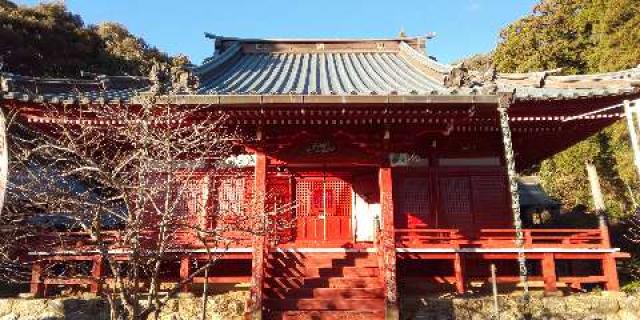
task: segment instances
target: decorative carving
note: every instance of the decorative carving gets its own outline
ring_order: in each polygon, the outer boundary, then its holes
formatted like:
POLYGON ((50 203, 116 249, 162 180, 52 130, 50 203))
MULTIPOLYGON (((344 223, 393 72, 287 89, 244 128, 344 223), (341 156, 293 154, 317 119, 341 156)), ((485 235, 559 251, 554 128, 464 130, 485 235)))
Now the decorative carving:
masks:
POLYGON ((199 78, 189 68, 184 65, 179 65, 181 66, 176 66, 171 69, 171 83, 172 93, 179 94, 183 94, 187 93, 190 94, 195 93, 199 85, 199 78))
POLYGON ((428 166, 428 159, 426 159, 417 154, 411 153, 389 153, 389 162, 392 167, 423 167, 428 166))
POLYGON ((161 63, 156 61, 152 66, 149 75, 149 79, 151 83, 150 91, 155 94, 162 94, 166 93, 168 81, 169 81, 169 75, 167 66, 165 63, 161 63))
POLYGON ((331 153, 335 152, 337 148, 336 148, 335 144, 332 143, 328 141, 324 141, 326 142, 316 142, 311 144, 310 146, 306 148, 306 152, 312 154, 324 154, 331 153))
POLYGON ((199 78, 186 65, 182 65, 170 67, 165 63, 155 62, 152 66, 149 76, 149 79, 152 84, 150 90, 152 93, 159 94, 165 94, 169 93, 174 94, 190 94, 195 93, 199 85, 199 78))
POLYGON ((497 78, 497 72, 495 68, 492 64, 487 64, 483 69, 477 70, 469 70, 462 62, 461 64, 451 69, 448 75, 445 76, 444 81, 444 85, 451 88, 474 88, 478 87, 483 88, 483 93, 495 93, 497 90, 497 86, 495 82, 497 78))
POLYGON ((464 86, 468 81, 468 70, 463 63, 458 66, 452 68, 448 75, 445 76, 444 81, 444 85, 448 87, 455 87, 460 88, 464 86))

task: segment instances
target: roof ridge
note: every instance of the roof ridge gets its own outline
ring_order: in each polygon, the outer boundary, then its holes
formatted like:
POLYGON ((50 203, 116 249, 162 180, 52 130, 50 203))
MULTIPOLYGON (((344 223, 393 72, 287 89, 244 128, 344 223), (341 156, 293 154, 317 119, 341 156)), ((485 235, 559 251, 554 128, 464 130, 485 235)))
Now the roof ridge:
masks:
POLYGON ((437 62, 417 50, 411 46, 404 42, 401 42, 399 46, 399 56, 428 78, 434 79, 441 84, 444 84, 446 78, 454 68, 450 65, 437 62))
POLYGON ((361 42, 384 41, 396 41, 400 42, 410 40, 408 41, 414 40, 429 39, 429 36, 416 36, 394 37, 366 38, 251 38, 231 37, 221 36, 205 32, 205 37, 214 40, 245 42, 289 42, 293 43, 300 42, 361 42))
POLYGON ((199 76, 203 75, 212 71, 224 63, 228 61, 231 57, 235 56, 239 52, 240 52, 242 47, 240 43, 236 43, 221 53, 210 57, 204 60, 202 65, 193 68, 192 70, 199 76))
POLYGON ((445 74, 449 73, 453 69, 452 65, 440 63, 436 61, 421 53, 403 41, 400 45, 400 53, 405 53, 418 62, 431 69, 440 73, 445 74))

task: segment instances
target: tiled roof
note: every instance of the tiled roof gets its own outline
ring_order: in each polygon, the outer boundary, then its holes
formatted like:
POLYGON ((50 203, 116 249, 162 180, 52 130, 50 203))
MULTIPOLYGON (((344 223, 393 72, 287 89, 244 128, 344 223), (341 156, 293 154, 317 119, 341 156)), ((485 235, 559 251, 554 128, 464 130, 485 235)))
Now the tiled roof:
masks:
MULTIPOLYGON (((512 74, 468 71, 462 67, 442 64, 424 54, 425 38, 402 38, 365 40, 335 39, 312 40, 308 39, 288 40, 243 39, 208 36, 215 39, 215 54, 201 65, 192 69, 199 79, 199 86, 193 90, 199 102, 214 100, 218 103, 230 103, 234 98, 241 103, 252 103, 254 96, 261 101, 282 101, 287 98, 292 103, 303 101, 331 101, 342 98, 344 103, 355 97, 369 101, 428 101, 431 96, 478 99, 474 96, 492 97, 501 92, 514 92, 517 100, 553 100, 592 97, 636 95, 640 92, 640 67, 618 72, 592 75, 558 76, 555 71, 512 74), (385 96, 398 96, 384 100, 385 96)), ((153 87, 151 79, 144 77, 114 77, 102 76, 91 80, 47 79, 26 77, 0 72, 0 98, 15 100, 58 103, 117 102, 131 101, 132 97, 153 87)))
POLYGON ((386 40, 369 40, 369 47, 353 41, 334 43, 330 50, 323 45, 331 40, 300 40, 296 41, 225 38, 213 36, 216 40, 217 54, 195 70, 201 79, 200 94, 217 94, 280 95, 285 94, 318 95, 474 95, 501 92, 514 92, 517 100, 569 99, 633 94, 638 92, 640 81, 640 67, 618 72, 591 75, 557 76, 554 71, 513 74, 496 74, 493 81, 466 79, 465 85, 453 86, 447 83, 447 78, 451 78, 457 67, 440 63, 421 52, 420 42, 413 38, 387 40, 396 43, 374 46, 386 40), (261 45, 269 45, 265 50, 255 49, 261 45), (300 42, 316 46, 302 46, 300 42))
POLYGON ((640 66, 635 68, 622 71, 606 73, 582 75, 572 75, 566 76, 554 75, 561 70, 541 72, 536 72, 516 74, 498 74, 496 81, 500 91, 515 91, 516 97, 522 100, 574 99, 577 98, 610 96, 617 95, 625 95, 637 93, 640 86, 640 66))
POLYGON ((201 87, 198 93, 229 94, 302 94, 306 95, 393 94, 420 94, 446 90, 440 82, 431 78, 413 66, 409 61, 402 57, 400 51, 387 51, 325 52, 321 51, 301 52, 256 52, 244 53, 234 47, 234 57, 221 57, 220 61, 216 59, 195 70, 201 74, 201 87), (224 64, 222 59, 233 59, 233 63, 224 64), (218 64, 217 69, 213 73, 211 64, 218 64))
POLYGON ((0 76, 0 93, 4 93, 0 96, 5 99, 53 103, 87 103, 100 102, 111 103, 126 102, 139 91, 147 90, 151 84, 146 77, 114 76, 103 76, 90 80, 68 79, 51 79, 21 76, 3 72, 0 76))

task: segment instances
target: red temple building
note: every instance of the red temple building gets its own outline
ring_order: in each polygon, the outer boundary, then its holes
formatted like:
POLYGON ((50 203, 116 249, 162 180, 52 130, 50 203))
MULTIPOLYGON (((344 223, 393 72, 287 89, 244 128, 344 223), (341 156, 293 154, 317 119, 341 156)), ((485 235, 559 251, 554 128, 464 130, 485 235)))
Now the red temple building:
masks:
MULTIPOLYGON (((212 197, 243 201, 247 188, 257 193, 275 189, 284 200, 297 203, 292 213, 296 220, 291 236, 276 243, 258 238, 252 245, 231 247, 223 258, 244 262, 244 273, 212 277, 208 282, 253 282, 249 312, 274 316, 298 312, 365 312, 368 316, 394 318, 405 284, 427 281, 451 286, 451 290, 463 294, 472 281, 488 281, 490 264, 498 265, 498 282, 519 283, 518 258, 526 257, 529 281, 551 292, 564 285, 576 289, 598 283, 608 290, 619 290, 615 260, 626 256, 611 245, 606 223, 595 229, 522 229, 522 249, 517 244, 519 217, 515 174, 581 141, 625 116, 620 103, 640 97, 640 68, 595 75, 563 76, 556 71, 513 74, 469 71, 463 67, 440 64, 425 53, 427 38, 355 39, 242 39, 207 35, 214 41, 215 54, 193 70, 199 81, 195 93, 182 95, 172 103, 185 107, 207 103, 229 115, 228 122, 242 127, 254 137, 243 145, 250 153, 247 176, 229 182, 212 197), (576 271, 570 264, 582 261, 595 265, 588 272, 576 271)), ((20 116, 33 125, 54 121, 38 115, 38 104, 136 104, 135 95, 149 89, 151 82, 146 78, 104 76, 91 80, 29 78, 5 73, 2 77, 2 105, 25 110, 20 116)), ((63 282, 40 275, 41 265, 34 263, 32 293, 41 295, 45 287, 63 282)), ((70 257, 46 251, 40 259, 92 259, 91 254, 73 253, 70 257)), ((190 268, 188 258, 183 258, 180 271, 190 268)))

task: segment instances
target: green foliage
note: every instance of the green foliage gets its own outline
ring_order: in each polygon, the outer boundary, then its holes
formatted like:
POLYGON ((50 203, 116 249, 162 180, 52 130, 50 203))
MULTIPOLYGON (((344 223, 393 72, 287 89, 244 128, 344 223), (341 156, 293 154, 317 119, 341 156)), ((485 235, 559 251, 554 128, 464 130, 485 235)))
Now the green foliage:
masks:
MULTIPOLYGON (((501 40, 492 57, 497 69, 504 72, 520 72, 546 70, 560 68, 567 74, 614 71, 636 66, 640 61, 640 1, 634 0, 541 0, 531 14, 513 23, 501 32, 501 40)), ((541 181, 546 190, 553 196, 563 201, 566 208, 571 208, 581 204, 591 206, 590 190, 584 163, 591 160, 598 168, 608 210, 613 217, 620 217, 631 211, 640 189, 634 167, 625 123, 621 121, 580 143, 543 162, 540 168, 541 181)))
POLYGON ((132 35, 125 27, 114 23, 106 23, 95 26, 86 26, 80 16, 71 13, 60 3, 45 3, 32 7, 18 6, 7 0, 0 0, 0 57, 4 63, 7 71, 28 75, 59 77, 78 77, 81 71, 103 74, 124 74, 139 75, 146 74, 153 60, 169 62, 169 57, 148 45, 141 39, 132 35))
POLYGON ((640 281, 633 281, 626 283, 620 290, 630 295, 634 295, 638 294, 639 291, 640 293, 640 281))

